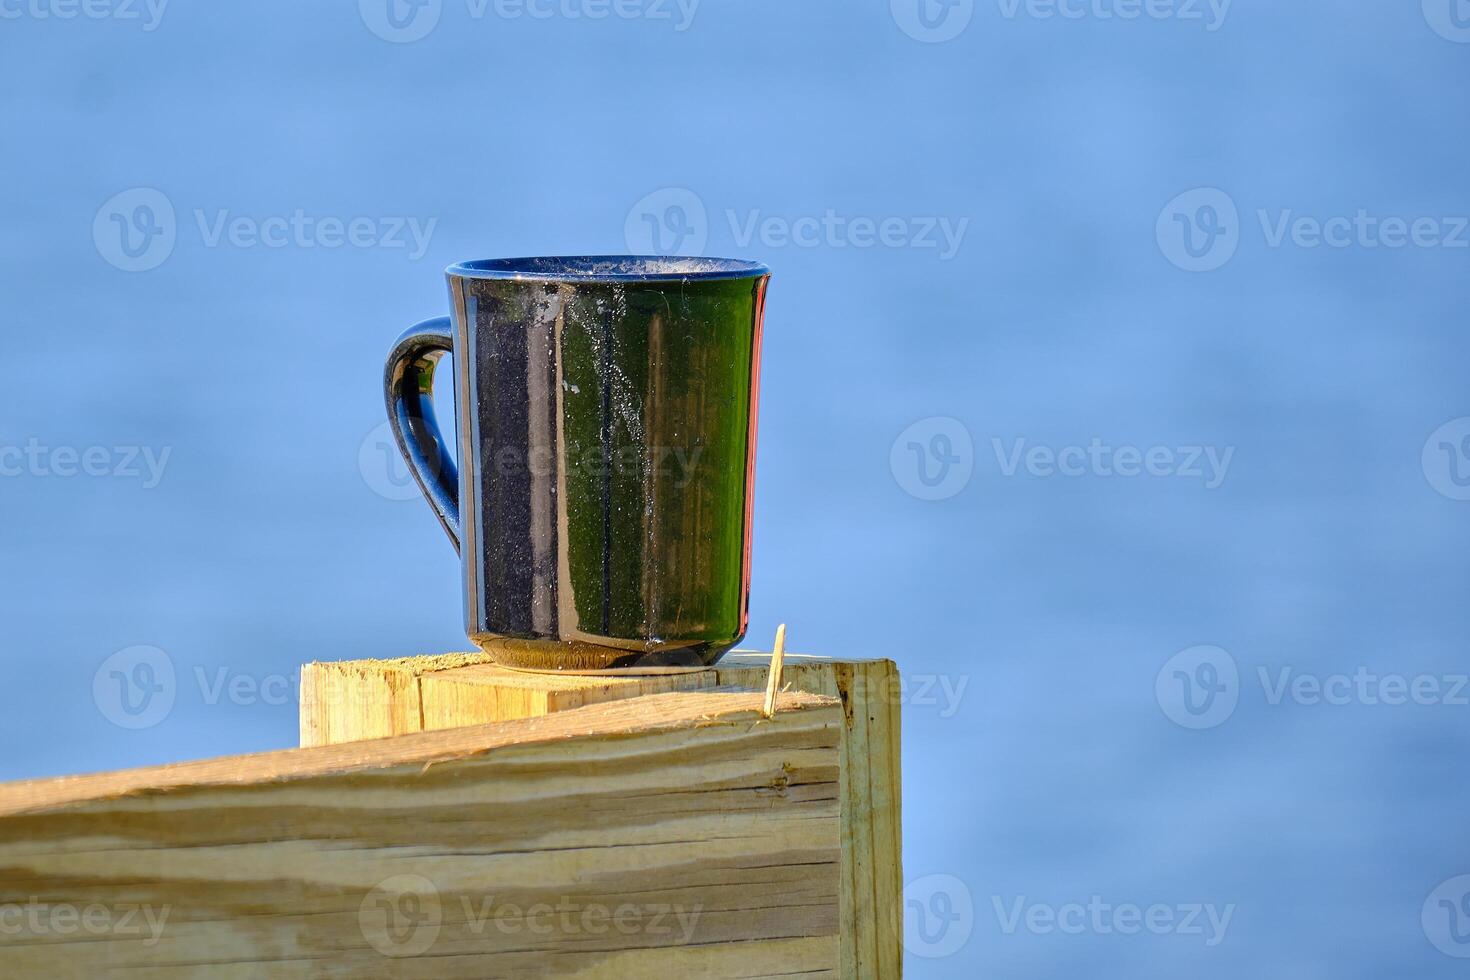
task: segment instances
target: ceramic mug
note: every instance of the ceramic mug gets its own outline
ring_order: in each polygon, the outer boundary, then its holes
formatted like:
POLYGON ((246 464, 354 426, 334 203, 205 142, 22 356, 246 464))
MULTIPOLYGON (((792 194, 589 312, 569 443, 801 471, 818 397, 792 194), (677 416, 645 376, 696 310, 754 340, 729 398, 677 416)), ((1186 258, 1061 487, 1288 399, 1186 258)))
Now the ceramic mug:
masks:
POLYGON ((523 669, 574 671, 664 670, 708 666, 741 639, 747 629, 752 506, 762 319, 769 269, 758 263, 718 258, 586 256, 481 260, 456 264, 447 270, 452 315, 420 322, 399 337, 387 361, 384 392, 398 447, 461 558, 466 634, 500 664, 523 669), (431 397, 441 356, 453 367, 457 461, 435 419, 431 397))

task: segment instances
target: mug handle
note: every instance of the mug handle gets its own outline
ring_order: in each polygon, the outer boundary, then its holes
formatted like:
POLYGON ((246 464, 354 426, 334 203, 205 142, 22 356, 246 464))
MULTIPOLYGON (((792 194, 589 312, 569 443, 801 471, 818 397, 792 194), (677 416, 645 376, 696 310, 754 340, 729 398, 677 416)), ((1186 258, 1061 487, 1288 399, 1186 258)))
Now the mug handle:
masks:
POLYGON ((396 341, 387 359, 384 378, 386 408, 397 445, 416 481, 458 553, 460 547, 460 522, 457 467, 437 423, 432 398, 434 375, 440 357, 454 353, 450 318, 441 316, 423 321, 406 330, 396 341))

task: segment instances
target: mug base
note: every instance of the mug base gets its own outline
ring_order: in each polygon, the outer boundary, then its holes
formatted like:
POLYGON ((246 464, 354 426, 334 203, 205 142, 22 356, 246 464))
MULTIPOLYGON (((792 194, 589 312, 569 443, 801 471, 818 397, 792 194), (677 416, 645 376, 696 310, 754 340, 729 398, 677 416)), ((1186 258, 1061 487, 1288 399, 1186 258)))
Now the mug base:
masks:
POLYGON ((499 666, 521 671, 548 674, 579 674, 625 676, 676 674, 702 671, 714 665, 739 639, 720 644, 696 643, 685 646, 650 649, 627 649, 579 641, 531 640, 506 637, 490 634, 472 634, 469 638, 499 666))
POLYGON ((497 660, 496 665, 515 672, 540 675, 583 676, 625 677, 679 675, 701 673, 711 670, 710 666, 679 666, 661 667, 633 666, 617 668, 595 669, 568 669, 549 667, 527 667, 501 663, 497 660))

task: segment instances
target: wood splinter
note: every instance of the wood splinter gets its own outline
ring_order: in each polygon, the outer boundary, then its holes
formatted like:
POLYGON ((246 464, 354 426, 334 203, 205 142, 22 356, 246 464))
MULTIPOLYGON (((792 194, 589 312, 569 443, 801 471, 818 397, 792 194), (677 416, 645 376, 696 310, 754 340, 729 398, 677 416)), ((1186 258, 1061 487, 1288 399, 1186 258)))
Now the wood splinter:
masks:
POLYGON ((768 676, 767 686, 763 708, 763 713, 766 718, 770 718, 774 716, 777 695, 780 690, 780 685, 784 656, 784 644, 786 625, 783 623, 778 626, 775 638, 768 676))

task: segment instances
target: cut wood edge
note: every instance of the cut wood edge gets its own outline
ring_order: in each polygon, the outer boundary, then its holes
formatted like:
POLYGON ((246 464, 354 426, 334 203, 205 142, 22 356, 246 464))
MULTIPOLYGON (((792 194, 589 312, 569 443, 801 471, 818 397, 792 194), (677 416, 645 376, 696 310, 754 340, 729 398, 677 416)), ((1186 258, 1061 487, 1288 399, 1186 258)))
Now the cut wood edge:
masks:
MULTIPOLYGON (((653 693, 736 686, 751 690, 764 689, 772 654, 753 650, 734 650, 709 669, 662 676, 566 675, 521 672, 500 667, 484 652, 458 652, 380 660, 315 661, 302 665, 300 680, 299 744, 306 748, 475 723, 455 720, 463 712, 460 685, 484 685, 496 688, 500 705, 495 714, 522 716, 545 714, 590 704, 653 693)), ((805 666, 825 671, 837 663, 852 664, 860 673, 882 663, 896 676, 891 659, 834 660, 826 656, 787 653, 783 657, 788 674, 805 666)), ((818 692, 837 696, 836 688, 818 692)))
POLYGON ((620 699, 530 718, 348 742, 110 772, 0 784, 0 817, 50 810, 131 795, 178 791, 201 787, 289 781, 334 774, 467 758, 514 746, 527 746, 582 738, 612 739, 695 727, 783 723, 783 713, 809 712, 831 715, 822 724, 841 725, 836 699, 797 692, 781 694, 775 719, 763 718, 763 694, 725 688, 620 699))
MULTIPOLYGON (((412 678, 451 671, 470 673, 466 668, 489 668, 498 684, 514 683, 517 677, 525 687, 579 687, 591 682, 614 684, 647 683, 654 675, 630 674, 626 676, 542 673, 511 670, 497 665, 489 654, 478 652, 454 652, 441 654, 417 655, 383 660, 359 659, 307 662, 301 667, 303 686, 311 676, 338 674, 360 678, 372 678, 387 673, 396 673, 412 678)), ((729 668, 767 668, 773 654, 769 651, 737 649, 731 651, 710 667, 690 674, 664 676, 697 676, 701 674, 714 674, 729 668)), ((784 651, 784 661, 792 665, 846 663, 862 665, 892 662, 889 658, 834 658, 829 656, 784 651)))
POLYGON ((763 706, 763 714, 767 717, 771 717, 775 709, 776 698, 781 686, 781 679, 784 655, 786 624, 778 625, 769 664, 765 698, 763 706))

